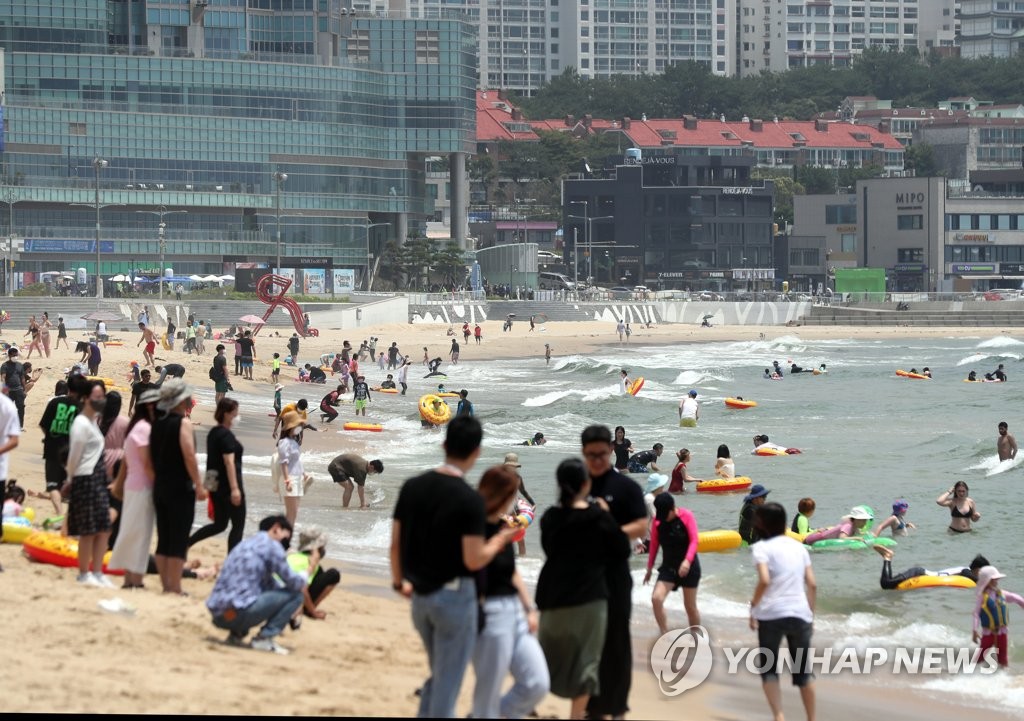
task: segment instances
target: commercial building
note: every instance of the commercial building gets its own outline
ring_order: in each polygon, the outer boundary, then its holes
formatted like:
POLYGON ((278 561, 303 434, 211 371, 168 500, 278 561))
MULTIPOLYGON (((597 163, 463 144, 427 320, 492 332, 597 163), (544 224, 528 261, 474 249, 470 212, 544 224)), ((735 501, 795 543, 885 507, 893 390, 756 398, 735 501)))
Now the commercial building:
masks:
POLYGON ((1021 193, 996 196, 984 191, 967 191, 941 177, 872 179, 859 181, 852 195, 795 196, 793 236, 816 237, 825 240, 827 273, 839 268, 886 268, 889 290, 930 292, 984 290, 994 287, 1019 286, 1024 277, 1024 213, 1021 193))
POLYGON ((475 27, 452 16, 411 19, 354 12, 339 0, 216 0, 185 2, 97 0, 9 0, 1 3, 0 47, 4 53, 3 230, 25 240, 16 270, 27 273, 85 268, 93 276, 99 251, 100 273, 157 274, 163 238, 166 261, 178 275, 222 273, 235 262, 323 269, 328 290, 334 278, 366 288, 383 243, 421 230, 434 211, 426 190, 426 157, 449 163, 453 208, 452 238, 465 243, 465 161, 474 150, 475 27))
POLYGON ((734 281, 771 281, 774 277, 773 240, 773 182, 751 180, 750 173, 755 164, 752 157, 694 157, 680 152, 650 155, 632 152, 604 178, 569 179, 563 182, 564 208, 563 218, 565 257, 570 277, 591 278, 593 283, 605 287, 644 285, 654 289, 731 289, 734 281))

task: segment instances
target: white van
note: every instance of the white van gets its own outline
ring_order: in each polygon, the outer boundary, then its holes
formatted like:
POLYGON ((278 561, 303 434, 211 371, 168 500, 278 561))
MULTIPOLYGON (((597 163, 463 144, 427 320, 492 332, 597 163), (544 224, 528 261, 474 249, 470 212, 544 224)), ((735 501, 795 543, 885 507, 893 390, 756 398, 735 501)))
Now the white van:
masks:
POLYGON ((539 285, 541 290, 575 290, 575 283, 563 274, 559 273, 545 272, 539 273, 539 285))

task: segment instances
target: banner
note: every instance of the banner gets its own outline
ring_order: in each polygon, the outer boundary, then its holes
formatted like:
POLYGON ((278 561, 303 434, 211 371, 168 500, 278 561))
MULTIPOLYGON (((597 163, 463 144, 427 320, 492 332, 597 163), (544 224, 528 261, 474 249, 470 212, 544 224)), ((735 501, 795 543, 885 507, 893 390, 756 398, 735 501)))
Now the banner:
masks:
POLYGON ((333 292, 336 294, 346 294, 355 291, 355 273, 354 269, 335 269, 332 271, 333 285, 333 292))
MULTIPOLYGON (((24 239, 24 252, 31 253, 76 253, 83 254, 96 252, 96 245, 95 240, 66 240, 44 239, 24 239)), ((101 241, 100 246, 101 253, 115 253, 115 241, 101 241)))
POLYGON ((326 272, 322 269, 305 269, 302 271, 303 279, 303 293, 309 295, 320 295, 326 293, 326 272))

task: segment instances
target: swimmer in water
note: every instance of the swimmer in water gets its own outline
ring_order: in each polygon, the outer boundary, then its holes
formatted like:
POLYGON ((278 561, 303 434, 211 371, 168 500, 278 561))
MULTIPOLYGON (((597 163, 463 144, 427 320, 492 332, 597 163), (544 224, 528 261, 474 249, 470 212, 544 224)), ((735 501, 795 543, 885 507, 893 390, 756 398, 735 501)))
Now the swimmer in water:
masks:
POLYGON ((873 535, 879 537, 887 528, 891 528, 893 537, 908 536, 908 529, 916 529, 915 525, 904 518, 909 506, 908 502, 900 498, 892 504, 892 514, 887 518, 874 530, 873 535))
POLYGON ((884 558, 880 581, 881 590, 895 590, 899 584, 916 577, 925 576, 952 576, 959 575, 974 580, 979 569, 990 564, 986 558, 980 555, 976 556, 967 567, 954 567, 937 571, 931 571, 919 566, 912 567, 898 574, 892 574, 891 562, 895 554, 894 549, 878 545, 871 547, 884 558))

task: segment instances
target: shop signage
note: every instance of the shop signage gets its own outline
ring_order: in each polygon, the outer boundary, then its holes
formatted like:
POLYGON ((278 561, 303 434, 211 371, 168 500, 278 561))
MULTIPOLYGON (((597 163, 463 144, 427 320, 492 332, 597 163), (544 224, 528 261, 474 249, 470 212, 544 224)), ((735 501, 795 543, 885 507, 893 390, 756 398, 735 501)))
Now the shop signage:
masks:
POLYGON ((921 272, 926 269, 926 265, 922 263, 898 263, 893 266, 893 270, 897 272, 921 272))
POLYGON ((773 280, 775 277, 775 268, 768 268, 766 269, 733 269, 732 274, 733 279, 738 280, 773 280))
POLYGON ((1019 274, 1024 273, 1024 264, 1014 263, 1001 263, 999 267, 1002 274, 1019 274))
POLYGON ((953 263, 951 266, 951 273, 977 273, 981 272, 986 273, 996 273, 996 268, 995 264, 981 264, 953 263))
MULTIPOLYGON (((96 252, 96 240, 66 240, 44 239, 24 239, 24 251, 28 253, 62 253, 83 254, 96 252)), ((100 241, 100 249, 102 253, 115 253, 115 241, 100 241)))
POLYGON ((991 243, 992 241, 988 233, 956 233, 953 239, 957 242, 991 243))
POLYGON ((835 231, 839 233, 851 233, 857 231, 857 225, 844 225, 842 226, 836 226, 835 231))
POLYGON ((754 189, 753 187, 722 187, 722 193, 726 194, 753 195, 754 189))
POLYGON ((623 164, 630 165, 676 165, 676 156, 647 156, 640 158, 626 157, 623 164))
POLYGON ((306 256, 304 257, 283 257, 281 262, 283 267, 296 268, 324 268, 333 266, 333 258, 324 256, 322 257, 314 257, 306 256))

